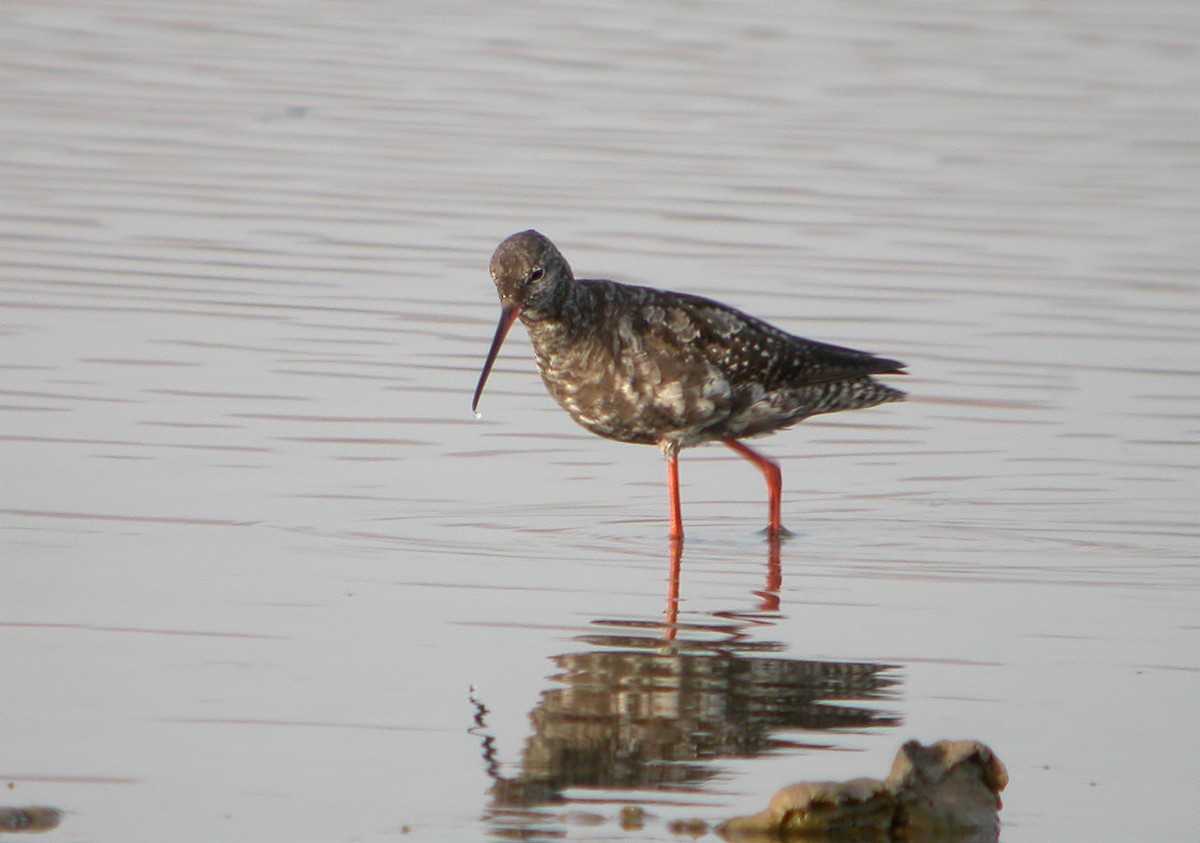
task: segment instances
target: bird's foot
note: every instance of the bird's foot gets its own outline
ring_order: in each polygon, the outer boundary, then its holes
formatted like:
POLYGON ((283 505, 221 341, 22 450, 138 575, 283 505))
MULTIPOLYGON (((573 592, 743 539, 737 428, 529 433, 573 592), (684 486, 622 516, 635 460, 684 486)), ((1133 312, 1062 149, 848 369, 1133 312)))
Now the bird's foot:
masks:
POLYGON ((794 537, 796 534, 781 525, 777 530, 772 530, 769 526, 757 532, 762 535, 771 540, 784 540, 794 537))

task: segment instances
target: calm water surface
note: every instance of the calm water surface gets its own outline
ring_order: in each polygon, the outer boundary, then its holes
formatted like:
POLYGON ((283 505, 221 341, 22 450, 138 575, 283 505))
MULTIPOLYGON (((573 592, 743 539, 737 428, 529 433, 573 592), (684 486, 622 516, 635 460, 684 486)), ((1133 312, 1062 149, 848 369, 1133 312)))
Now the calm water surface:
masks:
POLYGON ((44 840, 671 840, 670 820, 750 813, 788 781, 884 774, 904 739, 979 738, 1008 764, 1003 841, 1194 840, 1200 730, 1197 655, 1197 74, 1195 16, 1181 3, 1016 4, 672 3, 500 4, 8 1, 0 10, 0 337, 0 703, 0 805, 52 805, 65 815, 44 840), (503 236, 531 226, 554 238, 578 272, 713 295, 805 336, 869 349, 908 362, 911 402, 812 421, 760 444, 784 464, 784 520, 796 534, 774 553, 758 532, 767 515, 760 475, 722 448, 685 451, 681 465, 686 541, 672 628, 663 462, 655 450, 604 442, 577 428, 543 392, 520 330, 510 338, 475 421, 468 404, 498 310, 486 260, 503 236), (618 827, 621 806, 642 805, 650 815, 640 832, 618 827))

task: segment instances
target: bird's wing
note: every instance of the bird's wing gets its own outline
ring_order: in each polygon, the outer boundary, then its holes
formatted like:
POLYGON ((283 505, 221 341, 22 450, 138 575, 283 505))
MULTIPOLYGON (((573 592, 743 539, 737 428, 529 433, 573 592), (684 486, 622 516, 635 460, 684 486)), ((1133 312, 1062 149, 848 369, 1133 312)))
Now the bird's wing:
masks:
POLYGON ((734 385, 757 381, 768 391, 785 386, 793 388, 854 379, 874 374, 904 374, 904 363, 857 350, 794 336, 761 320, 715 301, 695 296, 671 297, 687 314, 698 335, 694 343, 707 359, 723 371, 734 385))

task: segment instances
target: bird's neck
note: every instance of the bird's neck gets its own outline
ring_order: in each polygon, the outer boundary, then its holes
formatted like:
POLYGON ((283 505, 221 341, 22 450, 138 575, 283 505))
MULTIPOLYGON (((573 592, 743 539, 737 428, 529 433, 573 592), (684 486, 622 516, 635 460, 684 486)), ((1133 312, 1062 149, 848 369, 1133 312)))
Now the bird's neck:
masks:
POLYGON ((591 309, 588 285, 571 280, 564 280, 551 288, 536 300, 527 302, 520 315, 536 351, 540 354, 553 353, 575 341, 588 326, 588 315, 591 309))

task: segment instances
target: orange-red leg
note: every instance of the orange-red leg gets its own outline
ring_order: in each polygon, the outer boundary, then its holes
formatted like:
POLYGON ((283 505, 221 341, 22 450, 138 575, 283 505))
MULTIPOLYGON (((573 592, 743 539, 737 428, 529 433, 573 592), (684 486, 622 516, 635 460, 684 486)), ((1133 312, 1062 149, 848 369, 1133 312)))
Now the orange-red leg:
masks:
POLYGON ((665 452, 668 470, 667 477, 668 484, 670 525, 669 530, 669 538, 673 541, 683 541, 683 531, 679 492, 678 469, 678 462, 677 453, 673 451, 665 452))
POLYGON ((782 474, 778 464, 736 440, 724 440, 724 444, 745 458, 753 462, 763 475, 767 483, 769 503, 769 510, 768 533, 772 536, 778 536, 782 533, 781 515, 782 474))

